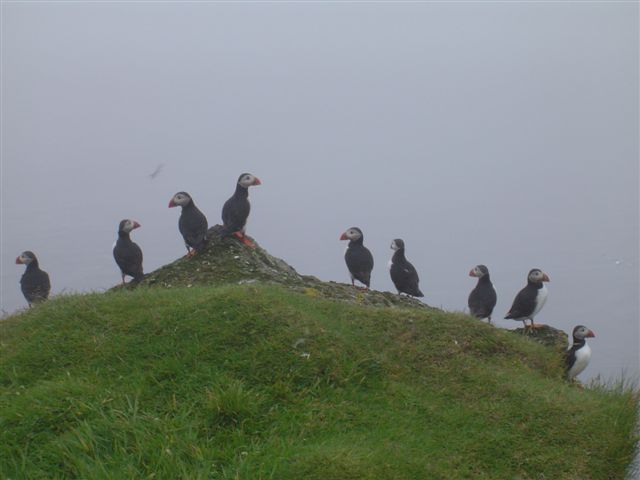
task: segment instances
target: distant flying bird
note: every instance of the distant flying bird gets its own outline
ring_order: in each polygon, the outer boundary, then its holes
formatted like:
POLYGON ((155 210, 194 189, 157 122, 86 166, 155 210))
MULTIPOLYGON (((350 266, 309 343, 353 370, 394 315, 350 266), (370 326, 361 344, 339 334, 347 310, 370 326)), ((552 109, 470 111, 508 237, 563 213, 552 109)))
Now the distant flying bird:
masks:
POLYGON ((158 176, 163 169, 164 168, 164 164, 159 164, 156 168, 149 176, 150 179, 153 180, 158 176))
POLYGON ((373 257, 371 253, 363 244, 363 233, 358 227, 352 227, 347 230, 341 235, 340 240, 349 240, 348 248, 345 253, 345 261, 351 276, 352 285, 355 285, 355 279, 362 283, 368 288, 370 287, 370 278, 374 263, 373 257))
POLYGON ((566 374, 568 379, 571 380, 581 373, 588 366, 591 356, 591 350, 585 339, 595 337, 594 332, 582 325, 577 325, 573 331, 573 344, 565 353, 565 360, 566 374))
POLYGON ((391 248, 394 252, 389 263, 390 276, 399 294, 404 293, 413 297, 424 297, 423 293, 419 290, 419 279, 418 274, 415 268, 405 257, 405 247, 403 239, 394 239, 391 244, 391 248))
POLYGON ((129 219, 125 219, 120 222, 118 230, 118 238, 113 249, 113 255, 116 262, 121 271, 123 286, 125 283, 125 275, 133 277, 132 283, 139 283, 143 278, 143 256, 142 251, 138 245, 130 239, 130 232, 140 227, 138 222, 129 219))
POLYGON ((189 257, 203 250, 206 244, 208 224, 206 217, 196 206, 191 196, 185 192, 178 192, 172 198, 169 203, 169 208, 181 206, 181 213, 178 224, 180 233, 182 234, 187 250, 187 256, 189 257))
POLYGON ((527 329, 526 320, 531 320, 530 328, 538 328, 534 323, 534 318, 540 311, 546 302, 548 293, 547 289, 543 282, 549 282, 550 280, 547 274, 539 269, 535 268, 528 273, 527 280, 527 284, 516 296, 511 308, 504 319, 510 319, 522 321, 526 330, 527 329))
POLYGON ((26 269, 20 280, 21 290, 29 305, 46 300, 48 298, 51 288, 49 276, 46 272, 40 269, 38 260, 35 254, 30 251, 24 251, 16 259, 16 264, 22 264, 26 265, 26 269))
POLYGON ((245 235, 246 224, 250 212, 251 206, 248 198, 249 194, 248 187, 261 185, 261 181, 256 177, 249 173, 243 173, 238 178, 234 194, 226 201, 223 207, 222 212, 223 227, 222 232, 223 237, 232 235, 239 239, 246 245, 255 249, 254 243, 249 240, 245 235))
POLYGON ((490 275, 488 269, 485 265, 477 265, 469 272, 469 276, 479 278, 476 286, 471 292, 468 298, 468 305, 471 316, 481 319, 487 318, 489 323, 491 323, 491 316, 497 301, 497 295, 494 287, 490 279, 490 275))

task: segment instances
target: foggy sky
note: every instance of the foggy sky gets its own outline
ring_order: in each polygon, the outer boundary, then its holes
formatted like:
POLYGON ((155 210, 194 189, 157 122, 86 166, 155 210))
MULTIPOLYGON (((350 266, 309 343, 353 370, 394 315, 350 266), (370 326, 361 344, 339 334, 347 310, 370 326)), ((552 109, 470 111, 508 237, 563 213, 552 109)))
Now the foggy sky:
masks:
MULTIPOLYGON (((328 280, 349 281, 339 235, 348 227, 359 226, 376 260, 371 287, 393 291, 386 266, 392 238, 404 238, 408 257, 418 270, 427 304, 462 311, 475 281, 466 275, 479 262, 488 265, 499 296, 494 317, 503 317, 531 267, 540 267, 551 276, 548 302, 536 320, 570 331, 579 322, 594 330, 592 363, 582 376, 638 374, 639 311, 638 300, 638 5, 634 3, 256 3, 2 3, 2 309, 11 312, 26 305, 17 284, 24 269, 13 262, 21 250, 34 250, 52 279, 54 293, 107 289, 120 280, 111 252, 119 220, 132 217, 143 225, 131 235, 144 251, 147 273, 185 253, 177 228, 178 212, 166 208, 171 195, 182 189, 190 193, 213 226, 242 171, 254 172, 264 184, 251 190, 252 210, 247 232, 271 253, 286 260, 300 272, 328 280), (153 181, 148 176, 162 163, 164 168, 153 181)), ((511 329, 521 323, 503 320, 497 324, 511 329)))

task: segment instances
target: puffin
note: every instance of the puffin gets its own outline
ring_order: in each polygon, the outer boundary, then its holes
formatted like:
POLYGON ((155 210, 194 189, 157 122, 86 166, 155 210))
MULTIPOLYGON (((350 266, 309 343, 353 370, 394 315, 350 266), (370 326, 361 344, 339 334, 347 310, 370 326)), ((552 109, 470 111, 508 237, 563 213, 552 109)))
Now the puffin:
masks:
POLYGON ((415 268, 405 257, 405 245, 403 239, 394 239, 391 244, 391 248, 394 252, 389 263, 390 276, 397 290, 399 295, 403 293, 413 297, 424 297, 423 293, 419 290, 419 279, 418 274, 415 268))
POLYGON ((186 192, 177 192, 171 199, 168 206, 170 208, 181 206, 181 213, 178 224, 179 230, 183 237, 187 251, 187 257, 190 257, 203 250, 206 244, 207 238, 208 223, 205 215, 198 209, 190 195, 186 192))
POLYGON ((23 251, 16 259, 16 264, 22 264, 26 265, 26 269, 20 280, 21 290, 29 305, 46 300, 48 298, 51 288, 50 280, 48 273, 40 269, 38 260, 35 254, 31 251, 23 251))
POLYGON ((565 359, 566 375, 568 380, 572 380, 583 371, 588 366, 591 355, 591 350, 586 342, 586 338, 591 338, 595 337, 593 331, 586 327, 578 324, 573 330, 573 344, 565 353, 565 359))
POLYGON ((249 173, 243 173, 238 178, 235 192, 225 203, 222 210, 223 229, 221 233, 223 237, 229 236, 233 235, 249 247, 255 248, 255 244, 248 239, 245 235, 246 222, 249 215, 251 206, 248 197, 248 187, 261 185, 261 181, 256 177, 249 173))
POLYGON ((125 283, 125 274, 133 278, 132 283, 139 283, 143 278, 143 265, 142 267, 143 256, 142 251, 138 245, 130 239, 130 232, 142 226, 137 222, 129 219, 124 219, 119 223, 118 234, 118 238, 113 249, 113 255, 116 262, 121 271, 123 286, 125 283))
POLYGON ((468 300, 468 305, 470 314, 475 317, 481 319, 487 318, 489 323, 491 323, 491 316, 497 301, 497 295, 494 287, 490 279, 490 275, 488 269, 485 265, 480 264, 470 270, 469 276, 479 278, 476 286, 470 293, 468 300))
POLYGON ((355 280, 357 280, 365 285, 367 289, 370 287, 370 278, 374 263, 373 257, 371 253, 363 244, 363 233, 358 227, 351 227, 341 235, 340 240, 350 240, 345 255, 345 261, 351 277, 352 285, 355 285, 355 280))
POLYGON ((540 311, 543 307, 546 301, 548 293, 547 289, 543 282, 550 282, 549 276, 537 267, 529 271, 527 278, 527 285, 516 295, 511 308, 504 318, 522 321, 526 330, 527 329, 526 320, 531 320, 530 328, 538 328, 534 323, 534 318, 540 311))

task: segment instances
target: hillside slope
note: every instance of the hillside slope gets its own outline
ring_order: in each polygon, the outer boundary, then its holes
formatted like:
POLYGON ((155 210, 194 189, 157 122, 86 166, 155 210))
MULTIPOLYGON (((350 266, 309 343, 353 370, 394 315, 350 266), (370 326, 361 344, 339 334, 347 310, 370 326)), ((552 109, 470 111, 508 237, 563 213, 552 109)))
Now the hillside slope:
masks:
POLYGON ((2 326, 0 382, 0 478, 286 479, 621 479, 633 455, 637 397, 630 392, 577 388, 562 381, 559 357, 553 350, 463 316, 426 308, 383 308, 321 298, 315 289, 295 291, 285 286, 259 284, 125 289, 99 294, 60 297, 7 320, 2 326))
MULTIPOLYGON (((61 297, 3 322, 1 385, 2 439, 0 473, 6 478, 271 478, 275 479, 424 478, 621 478, 633 454, 633 427, 637 398, 629 392, 578 389, 562 382, 559 351, 542 347, 521 336, 489 327, 462 315, 449 314, 388 292, 365 291, 303 275, 259 247, 250 250, 232 239, 220 239, 217 226, 211 229, 208 249, 194 258, 181 258, 147 275, 141 287, 112 289, 108 294, 61 297)), ((562 336, 554 343, 565 346, 562 336)))

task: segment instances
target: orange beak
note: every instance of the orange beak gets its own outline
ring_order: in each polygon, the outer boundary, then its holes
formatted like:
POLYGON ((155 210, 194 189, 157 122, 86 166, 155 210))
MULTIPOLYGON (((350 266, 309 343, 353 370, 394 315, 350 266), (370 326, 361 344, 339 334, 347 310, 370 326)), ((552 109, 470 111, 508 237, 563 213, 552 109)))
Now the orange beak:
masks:
POLYGON ((262 183, 256 176, 254 181, 253 184, 254 185, 261 185, 262 183))
POLYGON ((138 222, 134 221, 133 224, 133 229, 136 229, 140 227, 141 226, 138 222))
POLYGON ((348 240, 348 238, 346 234, 346 232, 342 233, 342 234, 340 238, 340 240, 348 240))
POLYGON ((21 259, 19 255, 16 259, 15 263, 18 264, 22 264, 23 262, 22 263, 21 259))
POLYGON ((469 276, 473 277, 477 277, 476 276, 474 269, 471 269, 469 273, 469 276))
POLYGON ((550 282, 550 280, 549 276, 545 273, 543 273, 543 277, 542 281, 545 282, 550 282))
POLYGON ((592 330, 589 330, 587 334, 586 333, 586 337, 592 338, 596 336, 595 335, 592 330))
POLYGON ((175 204, 173 199, 174 198, 172 198, 169 203, 168 208, 176 207, 177 206, 176 202, 175 204))

